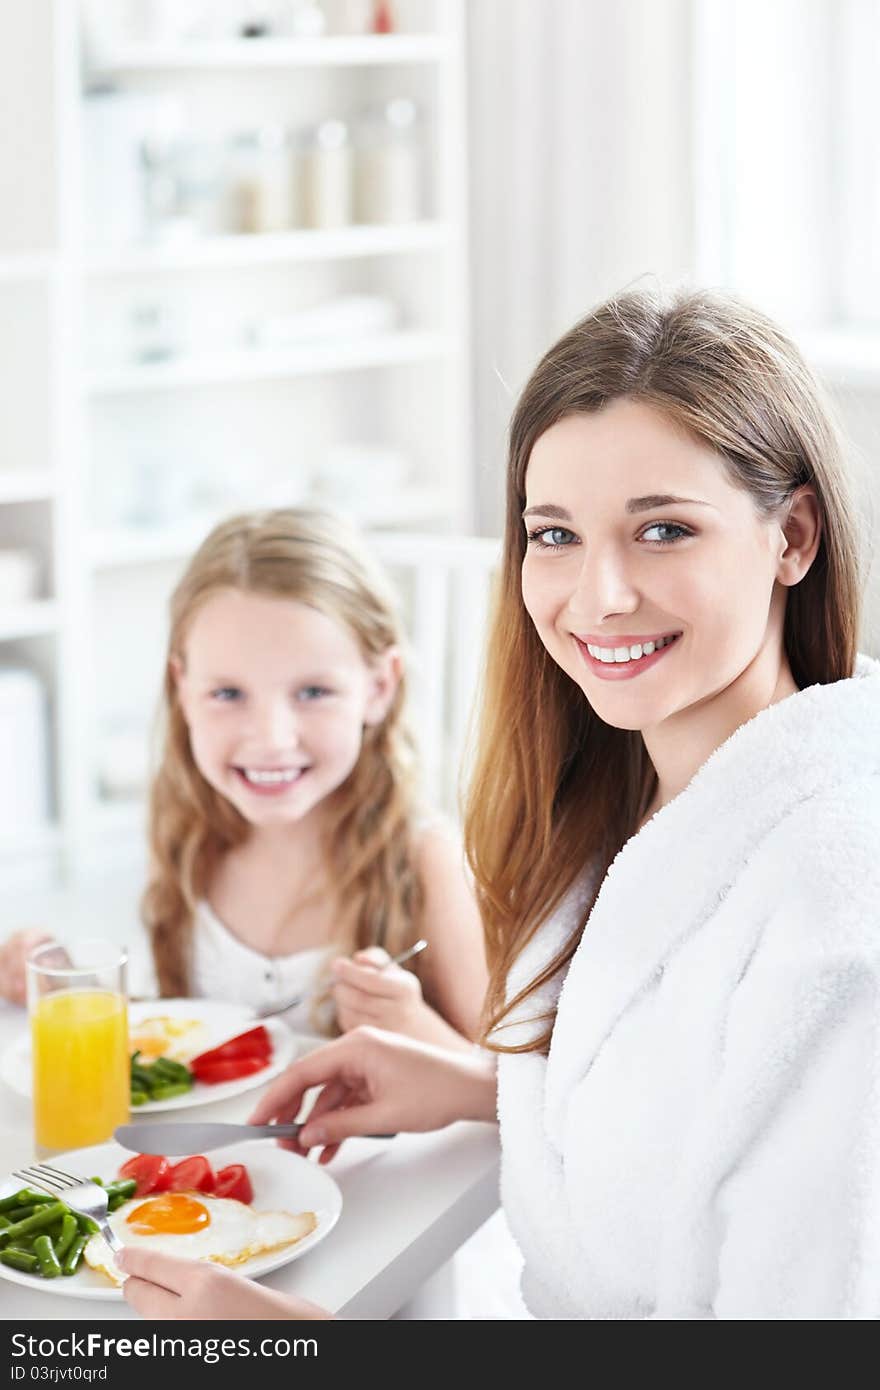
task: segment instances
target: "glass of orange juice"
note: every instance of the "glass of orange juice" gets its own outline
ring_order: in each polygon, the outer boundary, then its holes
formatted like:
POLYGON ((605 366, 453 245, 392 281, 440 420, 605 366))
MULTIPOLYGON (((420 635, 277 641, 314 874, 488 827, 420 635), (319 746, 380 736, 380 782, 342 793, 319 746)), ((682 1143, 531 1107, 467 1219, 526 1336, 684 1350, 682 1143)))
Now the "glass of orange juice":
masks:
POLYGON ((130 1090, 127 1011, 127 951, 111 942, 83 938, 61 944, 57 940, 37 946, 28 957, 26 967, 32 1050, 32 1084, 35 1139, 41 1154, 103 1142, 128 1118, 130 1090))

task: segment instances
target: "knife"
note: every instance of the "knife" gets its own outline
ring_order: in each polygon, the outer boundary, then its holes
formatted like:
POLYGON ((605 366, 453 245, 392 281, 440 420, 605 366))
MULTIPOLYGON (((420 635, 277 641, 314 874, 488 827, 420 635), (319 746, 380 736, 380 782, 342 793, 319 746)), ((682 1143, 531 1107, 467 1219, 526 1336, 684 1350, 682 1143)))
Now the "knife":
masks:
MULTIPOLYGON (((121 1146, 134 1152, 161 1156, 198 1154, 244 1140, 264 1138, 279 1139, 296 1139, 305 1125, 301 1123, 256 1125, 228 1123, 147 1123, 120 1125, 114 1132, 114 1137, 121 1146)), ((385 1139, 395 1137, 390 1133, 364 1137, 385 1139)))

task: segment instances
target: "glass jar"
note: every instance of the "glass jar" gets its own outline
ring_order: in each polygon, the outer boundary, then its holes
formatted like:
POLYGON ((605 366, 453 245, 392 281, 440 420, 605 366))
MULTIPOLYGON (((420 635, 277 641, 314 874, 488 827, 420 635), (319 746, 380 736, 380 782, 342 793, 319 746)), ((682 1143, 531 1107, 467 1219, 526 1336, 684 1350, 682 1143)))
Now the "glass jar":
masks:
POLYGON ((423 208, 422 187, 424 162, 418 108, 412 100, 400 97, 364 113, 358 124, 356 161, 356 215, 359 222, 379 224, 410 222, 420 218, 423 208))
POLYGON ((229 231, 248 234, 263 234, 281 231, 295 225, 296 217, 290 146, 286 131, 280 125, 267 125, 254 130, 241 132, 233 138, 229 152, 228 171, 227 223, 229 231))
POLYGON ((347 124, 339 119, 329 119, 322 122, 306 135, 302 152, 302 192, 304 225, 313 228, 331 228, 349 225, 353 219, 353 162, 350 136, 347 124))

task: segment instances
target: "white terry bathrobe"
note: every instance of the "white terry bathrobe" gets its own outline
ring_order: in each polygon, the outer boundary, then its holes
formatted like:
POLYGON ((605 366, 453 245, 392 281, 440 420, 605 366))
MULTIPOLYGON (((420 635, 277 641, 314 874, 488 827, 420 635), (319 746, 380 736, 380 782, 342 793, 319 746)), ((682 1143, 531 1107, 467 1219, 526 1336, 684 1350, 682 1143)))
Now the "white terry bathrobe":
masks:
MULTIPOLYGON (((503 1055, 499 1062, 499 1116, 503 1148, 502 1195, 510 1226, 525 1257, 523 1297, 535 1316, 562 1319, 871 1319, 880 1317, 880 665, 861 657, 853 680, 809 688, 760 713, 717 749, 686 788, 625 845, 612 864, 562 986, 557 978, 520 1006, 505 1043, 533 1036, 535 1014, 559 997, 550 1054, 503 1055)), ((582 887, 548 921, 513 967, 511 993, 538 973, 574 927, 582 887)))

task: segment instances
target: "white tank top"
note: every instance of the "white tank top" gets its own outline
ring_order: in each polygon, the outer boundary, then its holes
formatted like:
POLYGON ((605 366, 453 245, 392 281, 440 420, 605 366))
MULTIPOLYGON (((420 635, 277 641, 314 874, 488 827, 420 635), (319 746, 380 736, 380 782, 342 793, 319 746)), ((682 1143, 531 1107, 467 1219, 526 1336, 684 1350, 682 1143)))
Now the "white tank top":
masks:
MULTIPOLYGON (((324 985, 327 962, 339 952, 331 946, 320 946, 284 956, 267 956, 246 945, 223 924, 206 901, 202 900, 197 907, 194 924, 191 993, 196 997, 227 1000, 257 1008, 274 1006, 289 998, 324 985)), ((278 1016, 296 1032, 325 1033, 330 1031, 332 1012, 326 1005, 316 1009, 314 1000, 310 999, 278 1016)))

